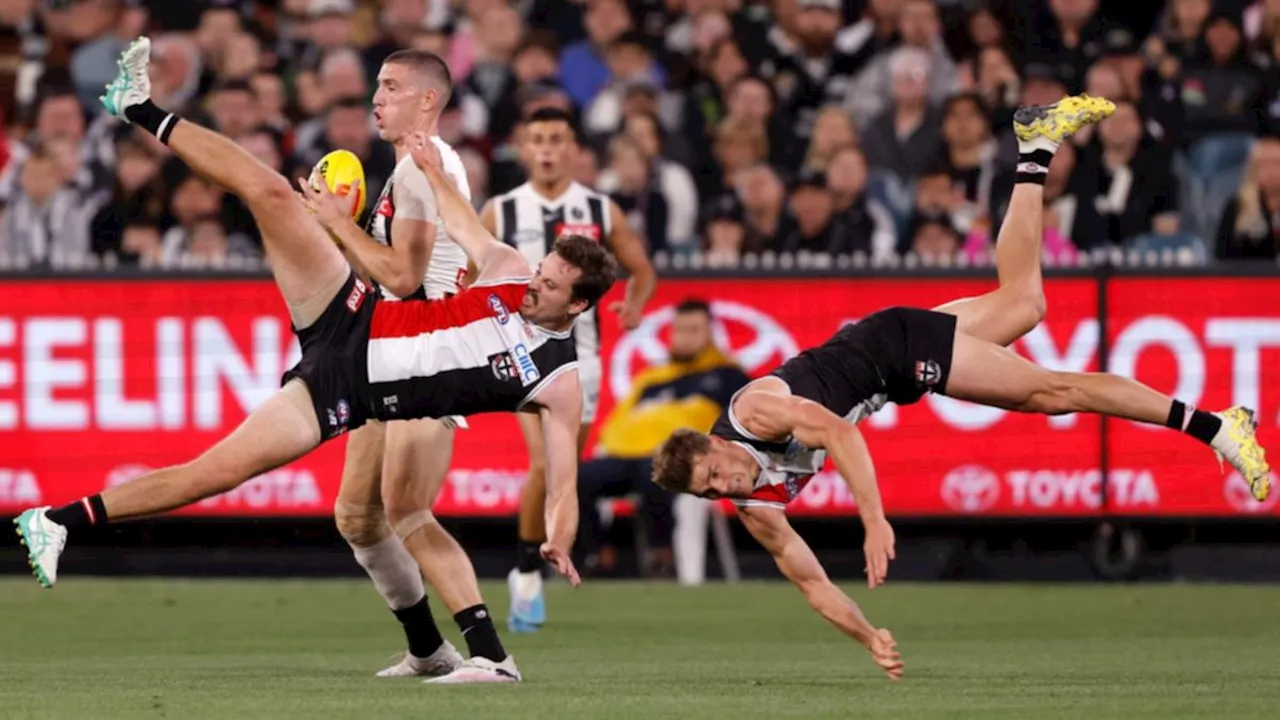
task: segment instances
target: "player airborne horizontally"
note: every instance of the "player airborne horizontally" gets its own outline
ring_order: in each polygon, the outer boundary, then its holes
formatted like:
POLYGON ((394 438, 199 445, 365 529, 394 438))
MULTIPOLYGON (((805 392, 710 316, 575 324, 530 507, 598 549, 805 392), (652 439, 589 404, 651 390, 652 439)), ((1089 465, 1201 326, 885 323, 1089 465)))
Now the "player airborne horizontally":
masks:
POLYGON ((740 391, 708 435, 684 429, 673 433, 654 458, 654 481, 668 489, 712 499, 732 498, 748 531, 771 553, 783 574, 801 589, 811 606, 833 625, 865 645, 877 663, 894 679, 901 675, 902 664, 887 633, 872 626, 844 593, 831 583, 810 548, 788 523, 783 509, 824 465, 827 453, 851 489, 865 529, 865 550, 869 587, 881 585, 894 554, 894 534, 883 512, 871 456, 856 424, 889 403, 912 404, 929 392, 1014 411, 1054 415, 1086 411, 1178 429, 1212 448, 1240 472, 1259 501, 1270 493, 1269 467, 1256 437, 1252 410, 1238 407, 1210 414, 1163 395, 1134 380, 1109 374, 1053 372, 1039 367, 1006 348, 1041 322, 1046 309, 1040 265, 1044 182, 1056 148, 1070 134, 1111 114, 1115 106, 1104 98, 1068 97, 1052 106, 1019 108, 1013 121, 1020 148, 1015 189, 996 243, 999 288, 985 295, 954 301, 933 310, 891 307, 844 327, 823 345, 806 350, 740 391))
MULTIPOLYGON (((141 37, 122 55, 119 74, 102 99, 109 112, 149 131, 198 172, 245 200, 261 231, 267 258, 299 338, 303 359, 286 374, 282 390, 255 410, 234 432, 189 464, 161 469, 63 507, 28 509, 16 521, 37 578, 48 587, 56 582, 58 560, 71 531, 166 512, 226 491, 306 454, 320 444, 373 420, 387 421, 505 411, 537 412, 542 420, 548 468, 547 506, 549 538, 541 555, 576 585, 578 578, 569 556, 577 526, 576 467, 581 398, 571 331, 576 318, 596 303, 614 283, 614 263, 598 242, 579 236, 562 237, 534 272, 519 253, 486 233, 473 210, 439 168, 439 153, 423 134, 415 138, 411 153, 420 170, 427 174, 449 236, 462 247, 478 271, 473 285, 455 296, 437 301, 384 302, 354 273, 330 233, 295 195, 292 186, 229 139, 156 107, 150 98, 149 41, 141 37)), ((519 680, 519 673, 509 656, 500 662, 474 656, 442 681, 457 682, 519 680)), ((314 209, 341 207, 349 215, 351 202, 319 189, 310 192, 314 209)))

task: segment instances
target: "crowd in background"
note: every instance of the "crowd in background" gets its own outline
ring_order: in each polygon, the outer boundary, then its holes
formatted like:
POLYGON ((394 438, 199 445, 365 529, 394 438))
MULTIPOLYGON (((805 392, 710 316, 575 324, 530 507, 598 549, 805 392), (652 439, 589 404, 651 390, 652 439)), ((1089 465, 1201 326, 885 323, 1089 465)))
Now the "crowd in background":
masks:
POLYGON ((521 116, 548 105, 572 111, 583 134, 575 178, 613 196, 654 254, 699 255, 714 264, 735 264, 746 254, 801 252, 857 255, 884 262, 910 253, 937 262, 988 255, 1010 192, 1016 147, 1010 128, 1013 109, 1084 91, 1118 101, 1115 116, 1073 138, 1056 156, 1046 186, 1046 251, 1061 259, 1102 247, 1187 250, 1200 260, 1280 257, 1280 0, 1169 0, 1162 6, 1087 0, 464 0, 6 0, 0 7, 0 94, 4 101, 0 146, 0 262, 10 267, 47 267, 70 263, 171 267, 256 261, 260 248, 256 230, 240 203, 169 156, 164 146, 103 114, 96 98, 115 73, 115 58, 131 39, 145 33, 153 37, 153 95, 158 105, 213 126, 289 177, 305 176, 325 151, 348 148, 364 161, 370 193, 377 193, 394 165, 393 151, 374 134, 369 103, 381 59, 400 47, 428 49, 447 59, 457 86, 438 128, 464 159, 477 204, 524 181, 518 153, 521 116))

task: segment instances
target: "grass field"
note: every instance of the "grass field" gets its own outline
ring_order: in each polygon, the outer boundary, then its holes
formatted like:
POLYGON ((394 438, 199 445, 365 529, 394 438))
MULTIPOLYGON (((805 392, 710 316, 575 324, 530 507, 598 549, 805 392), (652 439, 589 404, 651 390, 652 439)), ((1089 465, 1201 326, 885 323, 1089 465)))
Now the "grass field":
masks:
MULTIPOLYGON (((51 592, 17 579, 0 581, 0 718, 402 718, 638 718, 826 718, 869 717, 1075 718, 1272 717, 1280 715, 1279 587, 1131 586, 892 585, 871 593, 851 587, 872 619, 894 631, 908 664, 908 678, 896 686, 881 678, 863 652, 815 617, 790 587, 775 583, 681 589, 670 585, 596 583, 575 591, 556 586, 547 598, 553 624, 538 636, 505 637, 527 680, 520 686, 440 687, 371 677, 400 646, 399 630, 367 584, 349 581, 105 581, 70 577, 51 592)), ((485 587, 495 609, 505 615, 502 587, 485 587)))

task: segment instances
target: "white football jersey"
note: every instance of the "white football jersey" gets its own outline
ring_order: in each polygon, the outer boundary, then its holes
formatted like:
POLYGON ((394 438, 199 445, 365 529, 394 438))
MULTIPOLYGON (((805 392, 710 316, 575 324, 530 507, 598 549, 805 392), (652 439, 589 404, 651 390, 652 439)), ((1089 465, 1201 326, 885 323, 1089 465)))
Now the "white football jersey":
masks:
MULTIPOLYGON (((436 299, 457 293, 460 279, 466 274, 467 258, 462 248, 447 236, 443 219, 436 216, 436 238, 422 284, 422 291, 412 296, 436 299)), ((420 173, 411 156, 405 156, 397 165, 374 206, 367 228, 371 237, 385 245, 392 244, 391 228, 395 213, 393 190, 396 182, 403 182, 404 173, 420 173)), ((452 179, 462 195, 470 201, 471 195, 465 167, 456 151, 439 137, 431 137, 440 153, 445 174, 452 179)), ((394 296, 382 287, 381 292, 384 299, 399 300, 394 296)))

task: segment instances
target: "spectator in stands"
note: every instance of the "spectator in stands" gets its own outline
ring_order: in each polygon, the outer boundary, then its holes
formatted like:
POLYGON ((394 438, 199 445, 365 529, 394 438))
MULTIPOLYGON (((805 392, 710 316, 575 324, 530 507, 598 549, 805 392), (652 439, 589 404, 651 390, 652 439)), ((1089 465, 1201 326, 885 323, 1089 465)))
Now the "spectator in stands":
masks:
POLYGON ((246 32, 239 32, 227 41, 226 52, 216 66, 216 71, 219 78, 229 80, 251 80, 253 76, 263 69, 263 55, 260 41, 253 34, 246 32))
POLYGON ((773 87, 778 104, 793 121, 792 133, 801 143, 809 140, 819 108, 830 102, 842 102, 858 65, 858 59, 835 42, 844 20, 841 0, 791 0, 777 4, 778 21, 768 34, 768 44, 764 61, 759 65, 760 73, 773 87))
POLYGON ((744 253, 758 253, 765 250, 777 250, 779 239, 786 233, 785 203, 786 197, 785 186, 772 168, 762 163, 741 170, 735 177, 736 194, 743 208, 745 235, 742 248, 744 253))
POLYGON ((703 177, 704 184, 700 191, 700 195, 709 197, 720 193, 733 186, 735 174, 740 171, 766 161, 769 156, 769 145, 764 129, 759 123, 743 118, 731 116, 721 122, 716 135, 714 149, 716 164, 720 172, 716 175, 703 177))
POLYGON ((1250 42, 1259 41, 1262 46, 1269 47, 1280 35, 1280 0, 1257 0, 1244 11, 1243 22, 1246 37, 1250 42))
MULTIPOLYGON (((905 0, 900 14, 899 25, 902 47, 918 48, 929 57, 927 97, 931 104, 942 104, 957 88, 957 69, 942 38, 942 28, 938 15, 938 9, 933 0, 905 0)), ((892 54, 884 54, 870 61, 868 66, 855 76, 844 101, 856 124, 864 129, 888 108, 890 101, 890 88, 893 83, 890 65, 892 54)))
POLYGON ((945 214, 925 214, 916 216, 909 231, 911 242, 909 251, 922 260, 927 265, 950 265, 955 259, 961 247, 961 236, 945 214))
POLYGON ((260 123, 257 100, 251 84, 244 80, 227 80, 214 87, 208 98, 207 107, 214 129, 230 137, 235 137, 245 134, 260 123))
POLYGON ((1218 214, 1226 202, 1232 189, 1238 186, 1254 135, 1260 130, 1259 108, 1263 99, 1263 86, 1254 69, 1246 60, 1239 21, 1228 13, 1215 11, 1206 25, 1205 38, 1206 51, 1198 63, 1184 69, 1181 84, 1181 101, 1185 111, 1184 139, 1187 149, 1187 197, 1194 202, 1189 209, 1197 227, 1207 236, 1217 224, 1218 214))
POLYGON ((956 230, 966 236, 974 224, 989 225, 996 212, 996 204, 1002 201, 1012 190, 1007 173, 1002 172, 997 162, 997 146, 991 135, 990 126, 980 96, 969 93, 957 95, 948 100, 943 111, 942 132, 944 143, 943 155, 958 202, 952 217, 956 230))
POLYGON ((617 203, 633 231, 645 241, 649 253, 668 250, 670 245, 668 234, 670 211, 664 195, 654 187, 651 159, 640 144, 632 137, 624 133, 614 136, 609 143, 609 166, 599 177, 599 190, 607 193, 617 203))
POLYGON ((849 116, 841 106, 832 104, 824 107, 818 114, 812 137, 809 143, 801 170, 821 173, 825 172, 834 154, 845 147, 859 147, 859 138, 857 130, 849 116))
POLYGON ((1088 67, 1100 57, 1102 40, 1110 31, 1122 29, 1106 21, 1098 12, 1099 0, 1049 0, 1047 13, 1028 23, 1021 23, 1018 28, 1021 32, 1016 45, 1024 51, 1020 64, 1042 63, 1052 67, 1071 93, 1081 91, 1088 67))
MULTIPOLYGON (((333 51, 352 47, 354 43, 354 27, 352 21, 355 5, 353 0, 310 0, 308 11, 309 20, 306 31, 308 45, 298 61, 301 68, 315 68, 323 58, 333 51)), ((363 71, 362 60, 360 64, 363 71)))
POLYGON ((1172 159, 1168 151, 1145 137, 1143 120, 1132 102, 1117 102, 1115 114, 1100 123, 1097 146, 1084 151, 1076 171, 1082 188, 1095 188, 1095 196, 1086 199, 1077 213, 1096 212, 1100 217, 1103 237, 1116 244, 1123 244, 1136 237, 1150 233, 1163 236, 1176 235, 1179 231, 1178 187, 1172 171, 1172 159))
POLYGON ((461 4, 462 15, 455 18, 448 29, 447 44, 447 52, 441 54, 446 60, 451 71, 458 78, 468 77, 472 71, 481 51, 478 35, 483 16, 491 10, 504 6, 500 0, 464 0, 461 4))
POLYGON ((596 151, 589 146, 580 146, 573 160, 573 176, 575 181, 588 187, 597 188, 599 184, 599 178, 601 171, 600 157, 596 151))
POLYGON ((746 236, 742 208, 735 196, 728 194, 720 197, 710 205, 707 211, 703 229, 703 246, 708 267, 733 267, 738 265, 744 251, 746 236))
POLYGON ((837 43, 841 50, 853 58, 853 64, 859 68, 866 64, 871 58, 886 53, 896 47, 900 41, 899 31, 903 0, 867 0, 864 7, 863 16, 855 23, 843 29, 838 36, 837 43))
POLYGON ((1203 33, 1212 8, 1212 0, 1167 0, 1159 28, 1146 42, 1144 48, 1149 63, 1154 67, 1158 67, 1166 60, 1172 60, 1176 67, 1195 62, 1203 52, 1203 33))
POLYGON ((108 263, 125 267, 158 268, 164 264, 164 250, 161 231, 151 218, 141 217, 131 217, 126 220, 121 237, 119 250, 103 256, 110 259, 108 263))
POLYGON ((917 232, 926 223, 935 219, 941 221, 950 229, 957 229, 956 217, 960 214, 962 206, 961 198, 953 182, 949 168, 945 161, 939 160, 923 171, 916 179, 914 200, 909 217, 899 241, 898 250, 901 255, 912 251, 917 232))
MULTIPOLYGON (((684 135, 699 149, 704 148, 710 143, 712 131, 728 113, 727 102, 734 83, 747 75, 749 68, 740 46, 731 36, 716 43, 700 58, 698 77, 684 95, 684 135)), ((701 169, 703 157, 710 159, 708 155, 699 154, 692 167, 701 169)))
POLYGON ((1014 113, 1020 104, 1022 93, 1022 81, 1006 50, 1001 47, 987 47, 979 52, 975 60, 975 73, 973 89, 982 99, 990 114, 992 128, 997 134, 1005 132, 1009 127, 1014 113))
POLYGON ((843 238, 848 252, 859 252, 869 257, 875 262, 885 262, 897 255, 897 230, 894 217, 882 203, 869 198, 866 192, 868 173, 865 157, 860 149, 850 146, 838 150, 829 163, 826 178, 833 205, 833 233, 843 238))
POLYGON ((1217 235, 1215 257, 1225 260, 1254 259, 1274 259, 1280 256, 1280 139, 1266 138, 1255 143, 1239 190, 1226 208, 1217 235))
POLYGON ((133 2, 114 4, 104 10, 114 14, 114 20, 101 35, 90 39, 75 50, 71 57, 70 68, 80 102, 86 107, 95 104, 104 86, 111 82, 116 71, 116 60, 131 41, 143 32, 148 20, 148 10, 133 2))
POLYGON ((88 206, 83 195, 68 182, 65 171, 59 170, 57 158, 46 141, 33 145, 29 156, 19 171, 16 191, 7 204, 0 236, 0 256, 20 266, 55 267, 85 256, 89 249, 89 218, 97 207, 88 206))
POLYGON ((457 150, 466 172, 473 206, 478 212, 489 198, 489 169, 487 161, 481 154, 471 147, 462 147, 457 150))
POLYGON ((651 162, 654 187, 663 196, 668 212, 666 236, 671 247, 688 247, 695 239, 699 198, 697 189, 692 176, 684 166, 667 158, 664 151, 668 140, 664 136, 657 117, 651 113, 637 113, 626 116, 621 131, 637 142, 651 162))
POLYGON ((428 0, 382 0, 379 4, 378 27, 378 38, 364 50, 363 57, 367 76, 371 81, 376 77, 386 57, 395 51, 412 45, 417 34, 426 27, 428 8, 428 0))
POLYGON ((657 447, 677 428, 709 429, 728 404, 733 394, 750 379, 713 341, 711 308, 705 301, 689 299, 676 306, 668 349, 669 361, 637 374, 626 397, 610 412, 600 428, 599 455, 580 464, 578 491, 580 507, 579 549, 586 558, 582 564, 584 572, 606 572, 611 569, 598 553, 600 538, 596 502, 602 498, 639 494, 642 499, 641 513, 650 526, 648 537, 654 558, 645 565, 646 575, 668 575, 674 569, 671 545, 673 525, 672 496, 651 481, 651 458, 657 447))
POLYGON ((167 108, 176 113, 187 113, 192 108, 201 90, 201 79, 204 73, 204 60, 198 45, 191 36, 175 33, 167 33, 153 38, 151 71, 152 87, 152 98, 158 106, 167 108))
MULTIPOLYGON (((286 173, 283 152, 274 129, 265 124, 258 126, 247 133, 236 138, 237 144, 244 148, 252 155, 276 172, 286 173)), ((308 173, 313 164, 305 166, 308 173)))
POLYGON ((635 31, 629 31, 622 34, 610 44, 605 55, 610 74, 607 82, 596 94, 590 105, 584 108, 584 129, 589 136, 608 136, 617 131, 620 126, 626 109, 623 104, 643 103, 647 111, 656 112, 659 107, 658 99, 662 94, 658 78, 658 68, 644 42, 644 35, 635 31))
MULTIPOLYGON (((519 15, 514 8, 504 5, 489 9, 479 17, 476 29, 477 50, 476 61, 471 71, 455 92, 459 95, 463 113, 464 134, 469 137, 491 136, 500 139, 506 139, 518 117, 516 93, 521 81, 512 65, 523 38, 523 29, 519 15)), ((547 75, 554 73, 554 64, 547 75)))
POLYGON ((928 93, 931 56, 920 48, 904 47, 894 51, 890 67, 892 72, 891 103, 868 127, 864 134, 863 143, 869 164, 875 169, 885 171, 904 183, 921 172, 936 159, 941 148, 940 115, 938 108, 930 103, 928 93))
POLYGON ((574 104, 579 108, 587 108, 598 94, 611 80, 611 73, 605 59, 607 48, 625 32, 633 27, 631 12, 622 0, 588 0, 584 20, 588 38, 567 46, 561 55, 559 65, 559 79, 574 104))
POLYGON ((972 79, 976 78, 976 58, 987 48, 1004 48, 1008 41, 1006 27, 990 6, 982 5, 969 14, 965 26, 969 48, 963 66, 957 68, 957 72, 972 79))
MULTIPOLYGON (((165 204, 164 189, 159 180, 161 158, 151 144, 131 132, 122 136, 116 145, 114 179, 104 205, 93 217, 90 225, 91 251, 101 257, 115 255, 118 259, 126 254, 133 254, 135 263, 145 252, 145 248, 135 251, 125 250, 126 229, 137 219, 139 225, 157 225, 163 215, 165 204)), ((156 239, 159 247, 158 233, 156 239)))
POLYGON ((250 78, 249 82, 256 100, 260 122, 282 137, 291 136, 292 127, 287 115, 288 105, 288 95, 283 79, 273 72, 259 71, 250 78))
POLYGON ((793 167, 792 159, 797 155, 796 145, 799 141, 792 126, 792 116, 780 108, 772 86, 759 76, 748 75, 738 79, 732 84, 727 100, 727 118, 746 120, 764 129, 768 143, 770 163, 781 168, 793 167))
POLYGON ((1264 98, 1261 105, 1262 111, 1260 119, 1263 125, 1263 135, 1280 136, 1280 22, 1277 22, 1275 31, 1268 43, 1260 47, 1254 57, 1254 62, 1267 80, 1264 98))
POLYGON ((788 221, 785 225, 785 233, 779 238, 778 249, 783 252, 804 252, 833 255, 852 252, 851 239, 833 232, 834 203, 824 175, 813 172, 804 172, 793 183, 788 201, 788 221))

